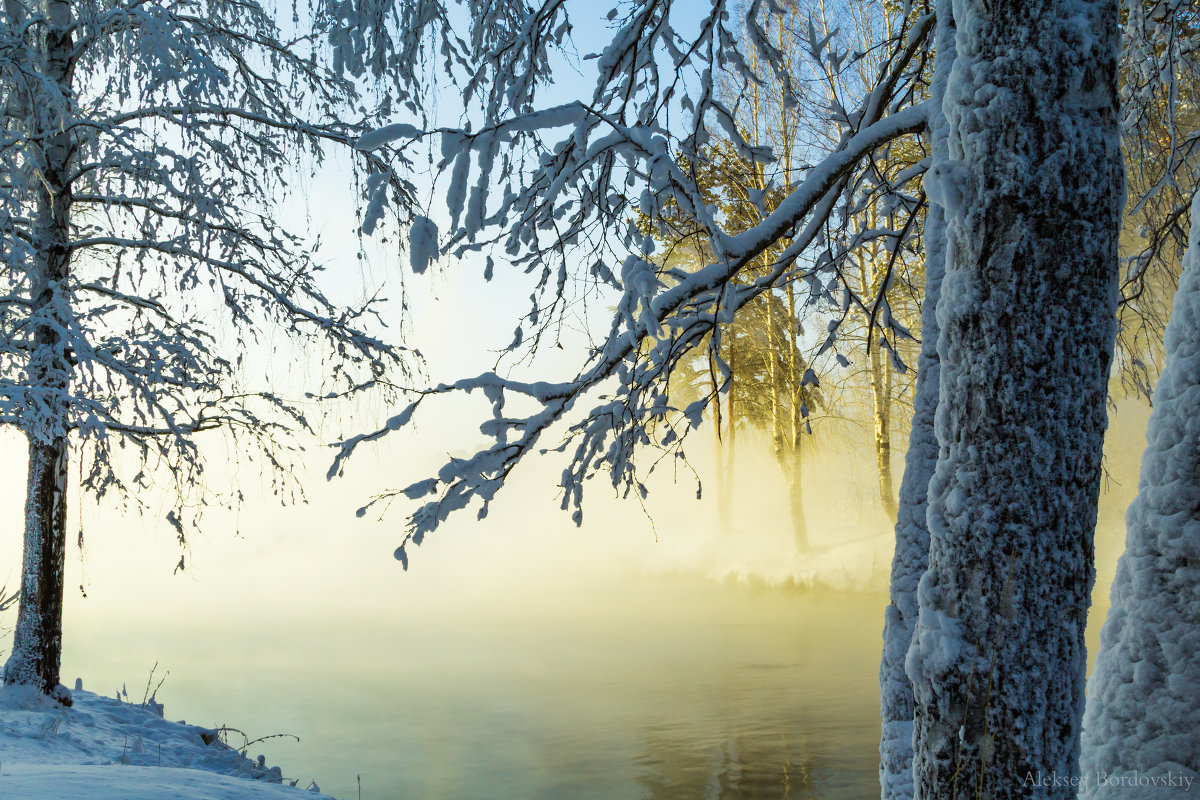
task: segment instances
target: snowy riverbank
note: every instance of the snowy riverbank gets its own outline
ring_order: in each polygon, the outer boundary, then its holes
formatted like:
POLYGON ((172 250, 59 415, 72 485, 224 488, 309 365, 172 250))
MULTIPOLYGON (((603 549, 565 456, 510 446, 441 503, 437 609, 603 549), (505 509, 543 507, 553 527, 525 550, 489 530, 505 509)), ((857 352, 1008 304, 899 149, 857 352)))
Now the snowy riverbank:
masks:
POLYGON ((153 705, 124 702, 80 690, 73 691, 74 706, 64 707, 25 688, 1 687, 0 692, 0 797, 16 800, 288 800, 314 800, 325 796, 285 781, 277 768, 267 767, 262 755, 252 760, 221 741, 215 730, 163 719, 153 705))

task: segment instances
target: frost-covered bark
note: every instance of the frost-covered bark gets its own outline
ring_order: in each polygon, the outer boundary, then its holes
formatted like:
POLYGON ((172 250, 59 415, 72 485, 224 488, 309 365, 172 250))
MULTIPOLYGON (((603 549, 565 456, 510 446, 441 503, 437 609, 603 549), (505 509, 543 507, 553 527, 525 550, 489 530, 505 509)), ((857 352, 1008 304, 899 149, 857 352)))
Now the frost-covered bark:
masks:
POLYGON ((1116 93, 1118 22, 1116 0, 1026 0, 1000 4, 977 0, 955 0, 956 52, 944 102, 948 123, 950 160, 931 167, 926 191, 946 208, 948 258, 938 307, 940 391, 936 422, 940 456, 928 490, 929 566, 918 587, 919 617, 907 665, 915 696, 915 798, 1074 797, 1069 778, 1077 775, 1085 664, 1084 631, 1092 581, 1092 540, 1099 486, 1107 381, 1115 330, 1117 244, 1122 190, 1116 93))
MULTIPOLYGON (((30 683, 50 694, 58 688, 62 632, 61 614, 65 561, 69 404, 66 400, 70 373, 65 336, 70 324, 70 299, 65 286, 70 274, 71 161, 75 152, 74 139, 61 125, 62 111, 74 94, 71 51, 73 46, 71 6, 67 0, 50 0, 44 6, 45 32, 39 36, 34 58, 27 59, 15 90, 9 93, 15 99, 13 111, 27 126, 30 143, 27 155, 40 172, 31 192, 29 235, 32 254, 28 264, 30 333, 26 341, 29 381, 43 392, 26 412, 22 426, 29 442, 21 591, 12 651, 4 671, 4 683, 30 683), (39 61, 47 90, 33 80, 29 68, 39 61)), ((9 2, 7 9, 14 20, 24 16, 18 5, 9 2)))
POLYGON ((58 436, 48 443, 30 441, 22 573, 17 625, 14 630, 13 648, 4 670, 4 682, 36 685, 48 694, 56 692, 64 700, 69 697, 59 683, 62 640, 62 607, 64 583, 66 513, 67 445, 66 436, 58 436))
POLYGON ((1190 245, 1165 337, 1166 360, 1154 393, 1138 496, 1128 510, 1126 550, 1119 561, 1095 669, 1089 683, 1081 762, 1086 783, 1082 794, 1089 798, 1181 797, 1190 785, 1200 789, 1200 479, 1200 196, 1192 201, 1190 245))
MULTIPOLYGON (((880 674, 881 704, 880 780, 882 800, 910 800, 913 795, 913 725, 915 710, 912 684, 905 672, 905 662, 918 616, 917 584, 928 565, 929 535, 926 518, 928 485, 937 462, 938 446, 934 428, 939 391, 938 323, 935 315, 946 265, 945 210, 939 201, 931 201, 927 207, 923 238, 926 256, 924 302, 921 315, 922 337, 913 407, 913 417, 900 492, 895 532, 896 540, 889 587, 890 601, 885 613, 880 674)), ((951 0, 940 0, 937 6, 936 51, 927 129, 932 162, 943 165, 949 158, 948 130, 942 104, 954 56, 955 33, 951 0)))

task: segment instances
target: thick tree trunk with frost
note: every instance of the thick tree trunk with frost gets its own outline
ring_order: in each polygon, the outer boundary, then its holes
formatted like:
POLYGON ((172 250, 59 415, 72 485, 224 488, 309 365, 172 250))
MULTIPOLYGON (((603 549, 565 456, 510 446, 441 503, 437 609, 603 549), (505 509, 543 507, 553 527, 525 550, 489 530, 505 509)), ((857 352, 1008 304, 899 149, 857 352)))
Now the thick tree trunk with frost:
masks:
POLYGON ((64 117, 72 101, 71 6, 68 0, 50 0, 45 6, 50 24, 39 47, 45 60, 44 83, 29 80, 19 90, 31 141, 43 140, 44 144, 31 148, 36 163, 29 166, 29 178, 36 181, 34 214, 31 306, 34 313, 29 372, 36 407, 24 423, 29 450, 23 567, 19 610, 12 651, 4 671, 5 683, 32 684, 69 702, 69 695, 58 689, 62 631, 62 607, 64 584, 68 435, 67 400, 70 372, 69 355, 61 341, 71 315, 67 284, 70 273, 70 167, 74 152, 73 134, 64 117))
POLYGON ((1115 329, 1117 239, 1123 197, 1116 92, 1118 24, 1116 0, 1020 0, 1007 3, 955 0, 956 52, 945 96, 950 160, 932 164, 925 188, 946 208, 948 258, 937 312, 941 366, 936 428, 940 452, 928 492, 929 566, 918 588, 919 618, 907 664, 915 695, 915 797, 941 800, 1020 797, 1067 798, 1075 796, 1086 659, 1083 636, 1093 577, 1092 546, 1106 415, 1105 400, 1115 329))
MULTIPOLYGON (((905 662, 918 616, 917 584, 928 566, 929 536, 926 518, 928 486, 937 462, 938 444, 934 429, 939 390, 940 362, 937 351, 938 329, 936 310, 946 265, 945 213, 940 202, 929 202, 923 236, 926 251, 924 299, 921 314, 921 344, 913 406, 913 419, 900 489, 890 587, 890 605, 886 608, 880 675, 881 707, 880 778, 882 800, 910 800, 913 796, 913 739, 914 701, 912 684, 905 672, 905 662)), ((948 131, 941 105, 954 56, 955 31, 950 0, 939 0, 937 7, 936 56, 927 134, 934 162, 948 161, 948 131)))
POLYGON ((1193 199, 1190 244, 1166 334, 1166 362, 1155 390, 1138 495, 1127 513, 1127 541, 1112 588, 1112 600, 1091 682, 1084 724, 1082 762, 1085 785, 1082 794, 1089 798, 1140 798, 1181 796, 1190 788, 1200 788, 1200 480, 1200 293, 1200 198, 1193 199))

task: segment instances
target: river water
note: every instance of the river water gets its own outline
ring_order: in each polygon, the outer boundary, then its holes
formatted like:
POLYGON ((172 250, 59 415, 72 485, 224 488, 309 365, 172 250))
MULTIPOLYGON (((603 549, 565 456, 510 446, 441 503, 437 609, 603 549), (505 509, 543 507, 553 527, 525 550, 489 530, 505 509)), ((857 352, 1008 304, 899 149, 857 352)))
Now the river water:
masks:
MULTIPOLYGON (((675 576, 631 580, 583 603, 534 603, 516 613, 494 613, 486 607, 441 618, 312 619, 309 625, 233 623, 217 633, 180 636, 166 629, 107 630, 108 648, 90 647, 85 634, 75 637, 101 692, 130 664, 166 659, 188 667, 171 673, 159 693, 169 718, 235 726, 254 738, 282 731, 299 735, 299 744, 282 737, 251 745, 306 786, 314 777, 322 790, 344 799, 365 798, 484 800, 696 800, 700 798, 866 798, 877 792, 878 689, 876 680, 884 595, 765 589, 675 576)), ((126 687, 136 702, 146 690, 131 675, 126 687)))
MULTIPOLYGON (((803 798, 863 800, 877 795, 878 671, 887 559, 886 537, 855 541, 843 530, 837 544, 798 561, 776 546, 742 565, 717 549, 701 560, 617 559, 612 552, 623 528, 614 524, 608 536, 577 536, 574 547, 555 552, 551 534, 522 550, 480 529, 437 539, 410 572, 349 547, 293 551, 265 530, 245 540, 246 550, 184 577, 154 568, 121 578, 125 557, 91 556, 87 596, 69 595, 62 676, 69 685, 80 675, 87 689, 110 695, 124 684, 134 703, 144 696, 151 666, 158 663, 153 685, 170 670, 157 696, 170 719, 241 729, 249 740, 284 733, 249 746, 305 787, 314 779, 326 794, 349 799, 380 800, 673 800, 803 798), (796 588, 798 562, 829 589, 796 588)), ((1104 554, 1088 638, 1094 655, 1120 532, 1114 527, 1098 537, 1104 554)), ((740 554, 752 543, 739 539, 728 546, 740 554)))

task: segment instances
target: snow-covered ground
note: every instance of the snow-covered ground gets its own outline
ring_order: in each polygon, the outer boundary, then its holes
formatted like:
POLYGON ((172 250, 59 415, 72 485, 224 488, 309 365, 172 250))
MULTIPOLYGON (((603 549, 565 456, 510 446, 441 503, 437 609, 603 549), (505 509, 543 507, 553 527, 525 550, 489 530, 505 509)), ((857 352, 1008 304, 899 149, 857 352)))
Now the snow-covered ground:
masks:
MULTIPOLYGON (((24 687, 1 687, 0 692, 0 798, 7 800, 278 800, 326 797, 284 780, 277 768, 267 767, 262 755, 252 760, 224 742, 215 730, 163 719, 160 705, 125 702, 80 690, 73 691, 74 705, 66 708, 24 687)), ((227 738, 234 744, 240 744, 240 735, 232 732, 227 738)))

